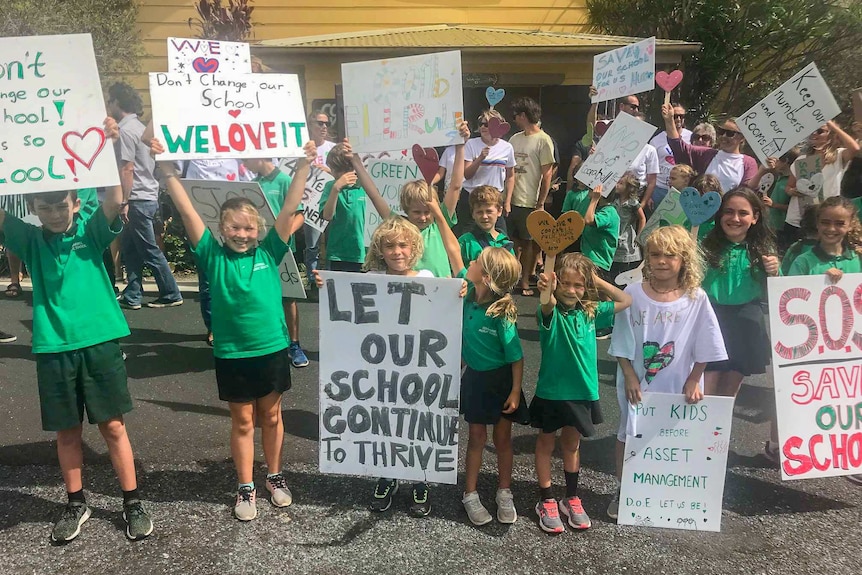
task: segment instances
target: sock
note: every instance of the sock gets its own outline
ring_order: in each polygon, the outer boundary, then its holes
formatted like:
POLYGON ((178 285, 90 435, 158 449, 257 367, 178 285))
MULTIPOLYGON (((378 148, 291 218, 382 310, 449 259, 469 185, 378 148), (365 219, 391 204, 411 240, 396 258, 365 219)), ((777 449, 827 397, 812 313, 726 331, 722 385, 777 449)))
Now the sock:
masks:
POLYGON ((254 489, 254 482, 251 482, 247 483, 238 483, 238 490, 244 487, 248 487, 252 489, 254 489))
POLYGON ((128 502, 132 500, 139 499, 138 489, 136 488, 129 491, 123 491, 123 501, 124 505, 130 503, 128 502))
POLYGON ((574 497, 577 495, 577 491, 579 475, 579 471, 572 472, 564 471, 566 483, 566 498, 574 497))
POLYGON ((540 498, 541 500, 554 499, 552 492, 551 486, 547 487, 540 487, 540 498))
POLYGON ((86 503, 84 494, 83 489, 81 489, 75 492, 67 492, 68 501, 71 503, 86 503))

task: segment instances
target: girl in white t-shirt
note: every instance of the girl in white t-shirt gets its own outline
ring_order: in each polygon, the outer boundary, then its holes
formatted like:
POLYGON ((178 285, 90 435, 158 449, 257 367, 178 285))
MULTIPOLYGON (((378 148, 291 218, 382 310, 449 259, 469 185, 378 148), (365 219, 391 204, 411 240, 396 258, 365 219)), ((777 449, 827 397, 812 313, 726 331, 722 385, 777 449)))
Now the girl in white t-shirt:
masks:
MULTIPOLYGON (((726 360, 727 355, 718 323, 706 293, 699 287, 704 275, 704 264, 696 243, 682 226, 676 225, 657 229, 649 236, 645 248, 644 281, 625 288, 634 301, 629 308, 617 314, 609 354, 618 360, 617 393, 621 414, 616 446, 616 477, 621 478, 627 430, 634 428, 634 407, 640 402, 643 391, 679 394, 684 394, 688 403, 695 403, 703 399, 703 374, 708 362, 726 360)), ((619 504, 618 489, 608 509, 608 515, 616 520, 619 504)))

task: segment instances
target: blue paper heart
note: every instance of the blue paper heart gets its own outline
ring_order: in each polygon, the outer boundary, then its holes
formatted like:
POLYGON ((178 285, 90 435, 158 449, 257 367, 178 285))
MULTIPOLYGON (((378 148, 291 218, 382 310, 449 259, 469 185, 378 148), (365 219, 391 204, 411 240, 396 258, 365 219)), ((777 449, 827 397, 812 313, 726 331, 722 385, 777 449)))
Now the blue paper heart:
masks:
POLYGON ((504 99, 505 95, 505 90, 502 88, 496 89, 492 86, 486 87, 486 98, 490 106, 494 106, 504 99))
POLYGON ((681 192, 680 199, 680 203, 687 218, 692 226, 699 226, 712 218, 719 208, 721 203, 721 196, 716 192, 712 191, 701 196, 697 189, 690 187, 686 187, 681 192))

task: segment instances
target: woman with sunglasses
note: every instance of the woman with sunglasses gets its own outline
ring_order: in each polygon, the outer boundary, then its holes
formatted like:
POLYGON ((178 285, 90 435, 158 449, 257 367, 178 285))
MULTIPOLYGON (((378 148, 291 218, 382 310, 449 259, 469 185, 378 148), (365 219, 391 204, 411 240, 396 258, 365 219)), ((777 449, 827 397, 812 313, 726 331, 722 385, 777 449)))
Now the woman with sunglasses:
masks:
POLYGON ((693 129, 690 141, 692 145, 708 147, 714 147, 716 140, 716 130, 710 123, 700 123, 693 129))
POLYGON ((688 144, 681 139, 675 123, 673 106, 666 104, 662 106, 662 115, 664 119, 670 148, 673 150, 676 163, 690 164, 699 174, 710 174, 716 176, 724 190, 731 190, 741 185, 748 186, 758 169, 756 159, 742 153, 741 148, 745 140, 734 120, 730 119, 724 121, 721 125, 716 127, 718 148, 688 144))
MULTIPOLYGON (((668 179, 671 171, 675 164, 673 152, 668 144, 668 131, 662 131, 651 139, 649 143, 656 150, 658 157, 659 171, 657 175, 655 187, 648 206, 650 210, 656 209, 666 195, 670 186, 668 179)), ((686 115, 685 107, 679 103, 672 103, 674 124, 683 141, 692 143, 692 132, 684 127, 686 115)))

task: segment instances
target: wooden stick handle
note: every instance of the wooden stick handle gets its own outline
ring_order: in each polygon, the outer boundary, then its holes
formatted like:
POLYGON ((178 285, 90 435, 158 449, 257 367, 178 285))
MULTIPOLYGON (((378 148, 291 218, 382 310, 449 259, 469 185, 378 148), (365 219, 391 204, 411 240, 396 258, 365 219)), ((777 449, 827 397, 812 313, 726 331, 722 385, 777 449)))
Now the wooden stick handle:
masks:
POLYGON ((692 226, 690 233, 692 239, 696 242, 698 241, 699 226, 692 226))
MULTIPOLYGON (((556 254, 546 254, 544 268, 546 274, 552 273, 555 268, 555 264, 556 254)), ((546 289, 540 292, 540 302, 542 305, 546 305, 550 302, 551 292, 549 285, 546 289)))
POLYGON ((667 90, 665 93, 664 104, 669 105, 671 102, 671 92, 667 92, 667 90))

